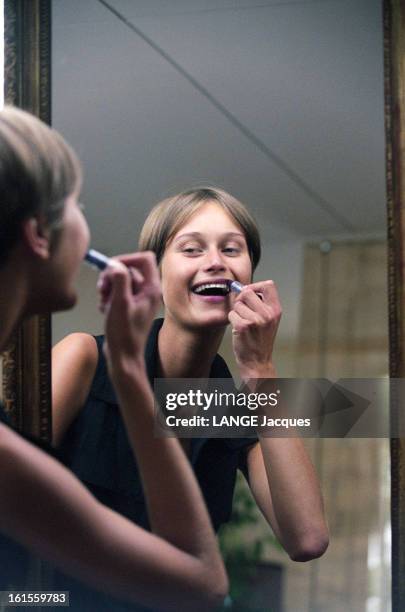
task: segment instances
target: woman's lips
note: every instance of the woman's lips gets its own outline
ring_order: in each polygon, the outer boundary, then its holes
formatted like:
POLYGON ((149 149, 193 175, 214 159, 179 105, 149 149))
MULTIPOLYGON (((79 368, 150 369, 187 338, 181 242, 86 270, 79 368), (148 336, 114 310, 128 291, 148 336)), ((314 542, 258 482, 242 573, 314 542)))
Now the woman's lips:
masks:
POLYGON ((213 303, 217 303, 224 302, 228 296, 226 295, 204 295, 198 294, 191 292, 193 296, 200 300, 207 302, 213 303))

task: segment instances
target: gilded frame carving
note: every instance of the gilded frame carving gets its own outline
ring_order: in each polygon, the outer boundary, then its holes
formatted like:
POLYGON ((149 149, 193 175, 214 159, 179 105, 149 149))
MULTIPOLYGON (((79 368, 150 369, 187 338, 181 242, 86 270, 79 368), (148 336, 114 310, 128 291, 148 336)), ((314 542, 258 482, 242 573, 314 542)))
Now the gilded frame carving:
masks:
MULTIPOLYGON (((404 285, 405 207, 405 0, 384 0, 384 59, 385 93, 386 159, 388 249, 389 333, 390 359, 390 378, 405 377, 405 356, 404 352, 405 322, 404 285)), ((391 512, 392 534, 392 604, 394 612, 405 610, 405 439, 391 439, 391 512)), ((392 418, 402 418, 403 407, 395 404, 395 398, 392 397, 392 418)))
MULTIPOLYGON (((50 0, 5 0, 4 12, 5 26, 5 102, 20 107, 33 113, 49 124, 51 111, 50 88, 50 39, 51 5, 50 0)), ((44 440, 51 440, 50 365, 51 330, 50 316, 37 316, 23 323, 19 331, 13 337, 7 350, 3 355, 3 397, 4 403, 14 425, 22 432, 39 437, 44 440)))
MULTIPOLYGON (((384 45, 387 199, 389 265, 388 269, 389 305, 390 377, 405 377, 404 339, 405 335, 405 308, 403 298, 404 286, 405 208, 405 0, 384 0, 384 45)), ((25 108, 49 123, 51 114, 50 83, 50 40, 51 0, 5 0, 5 92, 6 102, 25 108)), ((51 342, 50 317, 40 316, 26 322, 12 340, 3 360, 3 394, 6 407, 15 425, 22 431, 49 440, 51 432, 50 388, 50 350, 51 342)), ((405 610, 405 483, 405 439, 392 439, 391 444, 391 472, 392 560, 392 595, 394 612, 405 610)))

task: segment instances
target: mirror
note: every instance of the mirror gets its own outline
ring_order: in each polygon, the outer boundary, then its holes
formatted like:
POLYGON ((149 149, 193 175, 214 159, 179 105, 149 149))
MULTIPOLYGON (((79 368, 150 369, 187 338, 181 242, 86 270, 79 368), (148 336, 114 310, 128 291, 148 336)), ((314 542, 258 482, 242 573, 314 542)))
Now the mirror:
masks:
MULTIPOLYGON (((389 183, 388 260, 386 237, 384 146, 390 147, 394 115, 384 114, 383 27, 381 2, 241 2, 130 2, 123 0, 72 2, 52 1, 52 122, 78 151, 86 171, 82 197, 93 236, 93 246, 109 254, 134 250, 141 225, 152 203, 196 183, 219 184, 245 202, 254 213, 262 231, 264 258, 255 278, 274 278, 285 310, 276 346, 276 363, 281 376, 327 376, 333 379, 348 375, 374 377, 388 375, 388 323, 386 301, 390 297, 390 376, 400 376, 401 350, 397 340, 402 319, 396 319, 400 287, 396 276, 402 239, 394 224, 395 184, 389 183), (388 263, 390 287, 385 284, 388 263)), ((349 609, 386 610, 390 607, 389 452, 388 440, 319 440, 308 448, 320 472, 331 529, 331 546, 322 559, 306 564, 293 564, 270 543, 257 563, 255 598, 268 597, 261 589, 272 581, 272 598, 280 584, 280 610, 322 610, 349 609)), ((54 342, 71 331, 101 332, 101 320, 95 320, 95 273, 83 267, 80 283, 80 302, 76 310, 53 317, 54 342)), ((390 80, 390 69, 395 73, 400 33, 390 21, 399 4, 385 6, 385 101, 392 104, 399 82, 390 80)), ((404 512, 400 491, 401 442, 392 441, 393 535, 404 512)), ((399 537, 393 539, 393 608, 399 610, 405 596, 399 578, 405 554, 399 537)), ((259 518, 250 529, 264 538, 259 518)), ((221 349, 228 361, 232 356, 226 341, 221 349)), ((388 156, 388 179, 396 171, 388 156)), ((392 153, 398 154, 394 139, 392 153)))

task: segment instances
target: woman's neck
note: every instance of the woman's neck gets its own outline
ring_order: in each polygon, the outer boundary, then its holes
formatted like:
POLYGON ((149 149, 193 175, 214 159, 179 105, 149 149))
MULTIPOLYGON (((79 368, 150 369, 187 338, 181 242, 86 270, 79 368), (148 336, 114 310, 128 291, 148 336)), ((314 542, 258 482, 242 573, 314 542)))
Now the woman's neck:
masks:
POLYGON ((26 306, 26 293, 27 295, 25 280, 16 271, 13 266, 10 265, 0 269, 0 292, 1 296, 0 301, 0 351, 5 350, 10 339, 13 333, 20 324, 25 314, 26 306))
POLYGON ((225 329, 219 328, 210 329, 204 328, 201 332, 184 328, 166 316, 158 336, 159 376, 167 378, 208 378, 213 361, 221 343, 225 329))

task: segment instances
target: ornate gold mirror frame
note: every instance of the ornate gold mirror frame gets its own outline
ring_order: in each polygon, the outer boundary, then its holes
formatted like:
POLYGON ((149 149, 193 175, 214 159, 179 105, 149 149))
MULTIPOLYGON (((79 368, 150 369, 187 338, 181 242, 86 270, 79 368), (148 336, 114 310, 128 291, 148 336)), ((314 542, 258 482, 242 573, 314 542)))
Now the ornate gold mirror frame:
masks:
MULTIPOLYGON (((385 0, 383 13, 384 29, 386 152, 387 202, 389 264, 389 298, 390 377, 405 377, 404 339, 405 335, 405 306, 403 300, 404 284, 405 208, 405 0, 385 0)), ((27 109, 49 123, 51 114, 50 83, 50 46, 51 0, 5 0, 5 102, 27 109)), ((50 356, 51 336, 50 317, 35 317, 23 324, 3 358, 3 396, 6 407, 16 427, 22 431, 49 440, 51 431, 50 390, 50 356)), ((392 439, 391 444, 391 479, 392 553, 392 599, 394 612, 405 611, 405 439, 392 439)))
MULTIPOLYGON (((5 0, 4 14, 5 62, 5 102, 20 107, 33 113, 50 124, 51 111, 50 88, 50 50, 51 0, 5 0)), ((50 366, 51 328, 49 316, 34 317, 23 323, 19 331, 13 338, 7 352, 3 354, 3 401, 14 425, 22 432, 40 437, 49 441, 51 434, 50 366)))
MULTIPOLYGON (((404 350, 405 328, 404 281, 405 249, 405 0, 384 0, 384 64, 385 98, 386 154, 387 209, 388 231, 388 263, 390 378, 405 378, 405 354, 404 350)), ((391 439, 391 512, 392 534, 392 603, 394 612, 405 611, 405 439, 391 439)), ((402 413, 404 406, 392 406, 402 413)))

